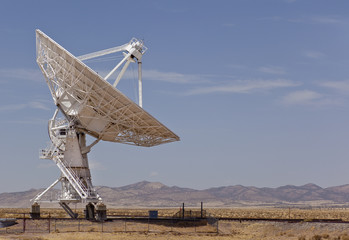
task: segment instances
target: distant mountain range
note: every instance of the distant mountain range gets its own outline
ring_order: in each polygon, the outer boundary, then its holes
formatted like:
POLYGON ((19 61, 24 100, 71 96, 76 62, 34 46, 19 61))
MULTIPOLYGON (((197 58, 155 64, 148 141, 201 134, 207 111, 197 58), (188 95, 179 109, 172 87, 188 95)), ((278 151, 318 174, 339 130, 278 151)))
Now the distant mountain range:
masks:
MULTIPOLYGON (((193 189, 176 187, 177 186, 170 187, 158 182, 150 182, 145 181, 121 187, 110 187, 102 186, 96 187, 97 191, 103 198, 108 207, 121 208, 153 208, 178 207, 184 202, 186 206, 195 207, 200 207, 200 202, 204 202, 204 207, 219 207, 223 208, 228 207, 267 206, 283 207, 296 206, 300 207, 319 206, 349 206, 349 184, 335 187, 322 188, 314 184, 308 184, 301 186, 295 186, 289 185, 276 188, 267 188, 247 187, 239 185, 212 188, 203 190, 197 190, 193 189)), ((27 207, 31 205, 30 200, 44 189, 31 189, 25 192, 3 193, 0 194, 0 207, 12 208, 27 207)), ((59 190, 53 190, 52 196, 56 194, 59 190)), ((49 205, 58 207, 58 204, 51 204, 49 205)))

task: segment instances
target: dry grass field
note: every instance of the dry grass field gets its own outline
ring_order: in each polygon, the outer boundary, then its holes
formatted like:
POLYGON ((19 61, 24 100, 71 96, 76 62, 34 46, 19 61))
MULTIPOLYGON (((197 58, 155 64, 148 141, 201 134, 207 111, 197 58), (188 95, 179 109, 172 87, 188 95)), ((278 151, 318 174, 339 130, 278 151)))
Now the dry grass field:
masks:
MULTIPOLYGON (((249 218, 268 218, 301 219, 341 219, 345 221, 349 221, 349 208, 309 208, 305 209, 295 208, 231 208, 227 209, 214 208, 206 210, 208 214, 213 217, 249 218)), ((140 216, 147 217, 149 209, 108 209, 107 216, 140 216)), ((10 218, 23 217, 24 212, 28 216, 30 209, 12 208, 0 208, 0 218, 10 218)), ((50 217, 54 218, 69 217, 64 210, 60 208, 41 208, 41 215, 44 219, 50 217)), ((158 209, 158 217, 172 217, 179 209, 172 208, 170 209, 158 209)), ((82 219, 83 216, 83 209, 74 209, 82 219)), ((200 209, 192 209, 196 211, 200 209)))
MULTIPOLYGON (((313 219, 340 219, 349 221, 349 209, 329 208, 304 209, 260 208, 236 208, 232 209, 207 209, 207 213, 214 217, 255 218, 266 218, 305 219, 305 221, 297 223, 256 221, 247 222, 231 221, 218 221, 218 235, 215 231, 217 225, 213 226, 194 226, 185 227, 156 225, 143 223, 127 223, 127 231, 123 232, 124 226, 124 222, 103 223, 103 227, 100 223, 91 223, 82 219, 79 223, 79 230, 76 222, 68 221, 58 222, 50 221, 50 234, 47 230, 47 221, 37 221, 30 224, 35 224, 36 230, 43 229, 42 233, 32 232, 21 233, 24 224, 20 220, 18 225, 5 229, 0 229, 0 239, 18 239, 27 240, 31 239, 36 240, 50 239, 54 240, 63 239, 124 239, 122 240, 165 239, 171 240, 178 239, 187 239, 192 240, 199 239, 203 240, 226 239, 240 240, 244 239, 269 240, 275 239, 314 240, 326 239, 337 240, 349 240, 349 224, 345 223, 314 223, 309 221, 313 219), (18 234, 14 231, 18 228, 18 234)), ((148 209, 108 209, 108 215, 113 216, 148 216, 148 209)), ((23 213, 28 213, 30 209, 0 209, 0 218, 6 218, 23 217, 23 213)), ((42 217, 47 218, 68 217, 62 209, 42 209, 42 217)), ((169 217, 174 215, 179 209, 159 209, 159 217, 169 217)), ((27 226, 27 230, 34 229, 33 226, 27 226)), ((78 211, 82 217, 83 210, 79 209, 78 211)))
POLYGON ((220 217, 243 218, 265 218, 288 219, 341 219, 344 221, 349 221, 349 209, 345 208, 315 208, 311 209, 287 208, 233 208, 229 209, 208 209, 209 214, 215 217, 220 217))

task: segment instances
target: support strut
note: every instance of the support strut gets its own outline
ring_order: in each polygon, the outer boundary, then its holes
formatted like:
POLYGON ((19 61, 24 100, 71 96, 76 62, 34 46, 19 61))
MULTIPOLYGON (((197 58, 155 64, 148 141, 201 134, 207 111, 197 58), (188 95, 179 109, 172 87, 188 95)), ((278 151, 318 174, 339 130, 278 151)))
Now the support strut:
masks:
POLYGON ((68 213, 70 217, 75 219, 76 218, 78 217, 78 214, 73 212, 71 208, 64 202, 59 202, 60 206, 68 213))

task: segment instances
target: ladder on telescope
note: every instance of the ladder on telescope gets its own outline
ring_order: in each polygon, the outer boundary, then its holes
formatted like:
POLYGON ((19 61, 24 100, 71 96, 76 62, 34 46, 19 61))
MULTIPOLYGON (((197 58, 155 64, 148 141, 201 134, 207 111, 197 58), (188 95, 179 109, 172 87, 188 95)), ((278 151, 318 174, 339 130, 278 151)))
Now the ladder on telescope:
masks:
POLYGON ((53 160, 60 170, 65 178, 66 178, 76 191, 81 198, 83 199, 94 198, 98 197, 98 196, 95 192, 88 189, 79 178, 75 172, 74 170, 69 167, 63 162, 61 158, 64 156, 61 150, 58 149, 54 144, 55 143, 51 143, 51 147, 50 145, 47 149, 41 151, 41 155, 40 158, 50 159, 53 160))

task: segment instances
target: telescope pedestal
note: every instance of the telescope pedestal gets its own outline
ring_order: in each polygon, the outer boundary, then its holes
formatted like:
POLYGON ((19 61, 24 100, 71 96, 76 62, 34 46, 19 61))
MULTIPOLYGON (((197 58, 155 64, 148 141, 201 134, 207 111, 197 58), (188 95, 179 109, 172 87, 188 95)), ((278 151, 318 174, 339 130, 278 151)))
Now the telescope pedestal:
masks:
POLYGON ((52 143, 47 149, 41 151, 41 158, 50 159, 55 162, 61 172, 60 178, 58 179, 45 190, 34 198, 34 203, 40 202, 43 196, 59 182, 61 183, 61 192, 58 198, 58 202, 69 215, 73 218, 77 217, 72 211, 69 206, 70 203, 89 203, 87 208, 88 218, 91 219, 95 219, 94 212, 94 205, 102 201, 92 185, 91 177, 87 155, 91 148, 96 142, 86 147, 86 135, 81 132, 77 132, 73 126, 58 125, 55 120, 57 113, 55 113, 53 118, 49 122, 49 130, 52 143))
POLYGON ((32 219, 36 219, 40 218, 40 205, 38 203, 34 203, 31 207, 31 210, 30 215, 32 219))

